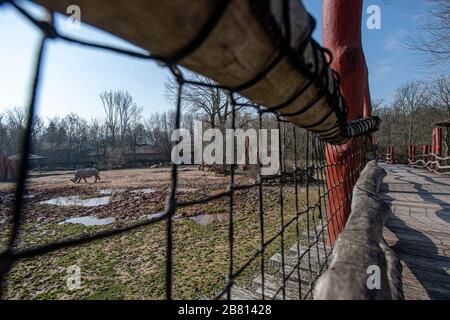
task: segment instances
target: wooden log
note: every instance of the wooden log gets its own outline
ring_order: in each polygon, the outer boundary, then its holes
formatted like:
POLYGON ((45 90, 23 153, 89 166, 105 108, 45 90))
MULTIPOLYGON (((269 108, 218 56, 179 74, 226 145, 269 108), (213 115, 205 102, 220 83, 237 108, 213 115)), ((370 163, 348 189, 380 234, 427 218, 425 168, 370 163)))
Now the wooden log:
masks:
POLYGON ((299 0, 289 0, 290 27, 289 38, 284 18, 283 1, 267 0, 174 0, 170 1, 150 0, 137 0, 132 2, 104 0, 34 0, 50 10, 65 13, 69 5, 78 5, 81 9, 82 21, 107 31, 169 61, 176 62, 189 69, 209 77, 229 89, 235 90, 255 103, 277 111, 287 119, 297 125, 318 133, 326 141, 335 144, 343 143, 353 136, 378 129, 380 118, 374 117, 346 123, 346 104, 339 91, 339 85, 323 51, 310 37, 314 26, 312 19, 299 0), (192 48, 192 42, 199 45, 192 48))
POLYGON ((379 299, 399 299, 403 297, 401 289, 401 266, 393 251, 386 246, 382 235, 384 225, 387 219, 388 207, 378 195, 379 189, 383 178, 386 174, 382 168, 378 167, 374 160, 367 164, 354 188, 351 214, 344 230, 335 244, 333 258, 327 271, 320 279, 315 289, 317 299, 347 299, 356 300, 379 299), (377 266, 380 271, 380 289, 370 289, 366 282, 372 274, 368 271, 370 266, 377 266))

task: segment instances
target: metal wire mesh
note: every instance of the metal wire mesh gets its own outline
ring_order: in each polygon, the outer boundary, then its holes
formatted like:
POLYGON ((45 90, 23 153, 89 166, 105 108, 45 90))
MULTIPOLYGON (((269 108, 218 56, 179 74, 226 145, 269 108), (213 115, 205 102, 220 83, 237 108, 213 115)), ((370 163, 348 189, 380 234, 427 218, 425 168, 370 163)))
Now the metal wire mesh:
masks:
POLYGON ((314 284, 327 267, 332 251, 327 240, 337 234, 329 235, 329 229, 336 233, 343 224, 341 212, 350 208, 352 186, 365 164, 367 136, 354 138, 345 157, 334 159, 333 155, 343 147, 328 145, 317 135, 295 126, 263 107, 249 102, 243 102, 238 94, 214 84, 189 80, 176 63, 199 46, 209 32, 202 32, 197 39, 174 58, 168 59, 78 40, 61 35, 51 22, 37 20, 15 2, 7 1, 42 31, 43 35, 36 60, 26 131, 23 142, 21 168, 15 192, 12 226, 6 250, 0 254, 0 281, 4 290, 5 278, 17 261, 42 255, 70 247, 74 247, 119 235, 164 221, 166 225, 165 297, 170 300, 176 295, 173 290, 174 246, 174 220, 177 210, 222 199, 228 199, 228 268, 226 284, 217 292, 216 299, 230 299, 242 297, 237 290, 236 280, 255 262, 259 265, 260 286, 255 290, 261 299, 313 299, 314 284), (23 202, 27 179, 28 157, 31 145, 31 123, 35 112, 36 98, 39 92, 42 67, 48 41, 56 38, 72 43, 98 49, 111 51, 128 56, 157 62, 164 65, 171 73, 178 85, 175 128, 179 129, 182 114, 183 88, 190 86, 203 86, 224 89, 231 106, 231 129, 236 129, 236 115, 243 107, 256 111, 259 129, 264 128, 264 117, 270 115, 275 116, 278 130, 289 135, 294 139, 289 143, 283 140, 281 133, 279 140, 281 171, 272 177, 261 175, 262 164, 259 160, 256 183, 240 184, 236 181, 236 165, 229 165, 229 185, 226 191, 210 196, 182 201, 177 199, 178 173, 179 165, 171 164, 171 185, 163 214, 118 228, 76 238, 64 239, 44 245, 17 249, 23 216, 23 202), (236 193, 254 190, 257 195, 257 207, 253 210, 259 221, 259 248, 243 262, 236 262, 235 241, 244 239, 235 239, 235 220, 237 216, 235 209, 236 193), (265 231, 267 213, 263 201, 269 186, 272 194, 275 185, 278 195, 279 232, 268 237, 265 231), (267 247, 279 245, 280 269, 274 272, 266 253, 267 247), (294 214, 286 216, 286 189, 294 196, 294 214), (338 168, 350 163, 353 170, 350 175, 343 176, 338 168), (345 202, 339 202, 341 190, 346 190, 345 202), (294 228, 294 238, 286 236, 288 228, 294 228))

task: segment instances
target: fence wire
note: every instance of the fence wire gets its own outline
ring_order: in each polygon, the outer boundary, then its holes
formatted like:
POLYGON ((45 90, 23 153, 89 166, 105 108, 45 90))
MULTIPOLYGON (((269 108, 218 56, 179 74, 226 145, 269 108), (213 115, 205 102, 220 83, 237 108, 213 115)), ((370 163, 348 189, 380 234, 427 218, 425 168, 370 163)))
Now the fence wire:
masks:
POLYGON ((166 251, 165 256, 165 297, 171 300, 175 295, 173 281, 174 257, 174 217, 179 209, 205 204, 220 199, 228 199, 228 266, 227 279, 223 288, 216 293, 215 299, 231 299, 242 298, 238 291, 237 278, 254 263, 259 264, 260 287, 255 290, 261 299, 312 299, 314 286, 321 274, 326 270, 332 251, 327 239, 338 236, 329 232, 337 232, 343 224, 341 213, 349 208, 351 200, 351 189, 365 164, 368 140, 366 136, 355 137, 349 145, 351 150, 345 150, 346 157, 334 158, 335 154, 343 151, 341 146, 329 146, 317 135, 295 126, 273 112, 250 102, 242 102, 242 98, 235 92, 214 84, 190 80, 176 63, 196 49, 207 36, 214 23, 209 23, 205 30, 187 47, 174 57, 168 58, 144 54, 71 38, 60 34, 54 25, 52 17, 47 21, 38 20, 17 3, 13 1, 5 1, 43 32, 36 58, 31 96, 28 109, 28 119, 22 146, 22 161, 15 191, 12 225, 6 249, 0 254, 0 282, 4 294, 6 277, 18 261, 26 259, 116 236, 160 222, 165 222, 166 251), (259 129, 264 127, 263 117, 273 115, 280 131, 279 150, 281 168, 280 172, 272 176, 261 175, 262 165, 258 160, 256 183, 240 184, 236 183, 236 165, 229 165, 229 182, 227 191, 197 199, 183 200, 177 199, 178 172, 179 165, 171 164, 171 185, 164 211, 147 219, 118 228, 75 238, 65 239, 38 246, 19 248, 18 237, 21 232, 24 199, 31 146, 32 120, 36 110, 36 99, 39 93, 47 44, 53 39, 58 39, 71 43, 152 61, 164 66, 170 71, 178 86, 175 129, 180 128, 182 115, 183 89, 189 86, 202 86, 224 90, 231 106, 231 129, 236 129, 236 114, 244 108, 252 109, 257 115, 259 129), (235 209, 236 193, 255 189, 259 205, 253 210, 259 221, 259 248, 243 263, 236 263, 235 242, 244 240, 235 238, 235 221, 237 214, 235 209), (265 231, 267 212, 263 202, 267 192, 272 192, 276 186, 279 204, 277 211, 280 221, 279 232, 268 238, 265 231), (274 273, 268 270, 272 267, 265 250, 272 245, 279 246, 281 268, 274 273), (285 188, 293 188, 295 216, 286 216, 285 188), (290 133, 293 138, 293 149, 290 153, 281 133, 290 133), (341 166, 350 165, 353 170, 350 175, 343 176, 341 166), (289 227, 295 229, 295 239, 285 237, 289 227), (306 223, 305 229, 302 222, 306 223))

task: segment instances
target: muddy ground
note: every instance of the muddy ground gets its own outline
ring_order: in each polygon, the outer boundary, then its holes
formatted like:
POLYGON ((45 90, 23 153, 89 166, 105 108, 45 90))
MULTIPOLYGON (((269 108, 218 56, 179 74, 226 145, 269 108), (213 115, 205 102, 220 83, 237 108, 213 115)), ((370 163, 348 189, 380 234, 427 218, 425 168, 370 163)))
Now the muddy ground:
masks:
MULTIPOLYGON (((5 293, 8 299, 163 299, 165 295, 166 223, 162 221, 109 239, 99 241, 75 248, 61 250, 36 258, 19 261, 8 276, 5 293), (81 287, 71 291, 67 284, 71 274, 67 270, 73 266, 79 267, 81 274, 81 287)), ((28 184, 25 202, 23 223, 17 247, 23 248, 124 226, 146 218, 150 215, 163 211, 170 184, 170 168, 157 168, 153 169, 132 169, 101 172, 101 182, 94 182, 75 184, 70 181, 71 174, 31 178, 28 184), (94 206, 99 198, 101 205, 94 206)), ((178 209, 173 226, 173 293, 175 298, 198 299, 215 297, 225 286, 229 265, 229 216, 230 198, 226 197, 205 203, 178 209)), ((238 269, 259 249, 261 241, 258 188, 236 192, 234 198, 234 270, 238 269)), ((231 177, 198 170, 192 167, 179 168, 177 200, 186 201, 207 197, 226 191, 231 177)), ((266 241, 279 232, 281 220, 280 209, 280 187, 275 183, 264 185, 264 237, 266 241)), ((0 245, 4 246, 10 229, 14 184, 0 183, 0 245)), ((295 217, 296 208, 294 186, 286 184, 283 188, 284 223, 295 217)), ((256 259, 235 281, 245 287, 251 286, 251 280, 259 273, 260 259, 256 259)), ((287 251, 296 240, 296 222, 286 228, 284 236, 287 251)), ((280 250, 280 237, 266 247, 265 260, 280 250)), ((237 174, 236 185, 255 183, 255 178, 250 175, 237 174)), ((298 193, 298 211, 306 207, 306 190, 300 189, 298 193)), ((311 207, 317 202, 317 192, 311 187, 309 197, 311 207)), ((302 215, 299 220, 301 235, 306 231, 306 216, 302 215)), ((310 217, 320 223, 319 213, 317 209, 310 217)))

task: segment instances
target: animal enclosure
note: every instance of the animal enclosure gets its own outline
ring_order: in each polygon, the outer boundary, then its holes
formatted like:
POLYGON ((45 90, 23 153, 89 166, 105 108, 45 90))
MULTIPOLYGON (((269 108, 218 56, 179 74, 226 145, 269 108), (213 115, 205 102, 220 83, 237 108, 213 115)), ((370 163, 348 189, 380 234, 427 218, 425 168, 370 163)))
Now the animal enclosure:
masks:
MULTIPOLYGON (((43 65, 47 41, 58 39, 93 49, 99 49, 159 63, 169 70, 177 85, 174 129, 179 129, 183 112, 183 88, 197 86, 223 91, 228 99, 228 121, 224 122, 224 127, 236 130, 239 111, 251 110, 256 128, 263 129, 265 117, 272 116, 279 133, 279 172, 270 176, 261 175, 261 160, 250 175, 240 171, 233 163, 222 176, 175 164, 167 169, 143 169, 102 172, 102 180, 96 184, 68 184, 68 175, 28 179, 27 156, 21 163, 20 176, 13 192, 10 185, 2 186, 3 217, 1 228, 4 250, 0 256, 0 277, 3 295, 8 298, 133 298, 146 299, 201 298, 230 299, 243 296, 267 299, 311 299, 316 282, 327 267, 331 248, 326 244, 344 224, 340 213, 348 211, 351 201, 351 189, 365 164, 370 145, 369 134, 379 126, 379 119, 375 117, 347 122, 347 106, 339 88, 339 77, 330 67, 332 55, 310 38, 314 24, 299 1, 291 11, 287 0, 272 8, 258 5, 259 1, 234 1, 227 12, 227 2, 217 1, 215 11, 208 6, 192 6, 205 21, 198 31, 192 42, 176 53, 166 41, 159 46, 166 56, 138 53, 70 38, 60 34, 51 21, 39 21, 14 1, 7 1, 26 19, 37 27, 43 35, 36 61, 29 113, 32 120, 41 77, 45 72, 43 65), (202 65, 206 60, 197 55, 202 44, 209 48, 237 48, 238 37, 221 38, 221 27, 233 25, 236 19, 245 27, 251 27, 255 41, 245 42, 249 49, 237 51, 251 53, 253 48, 265 53, 252 72, 225 72, 215 65, 202 65), (75 290, 67 289, 67 268, 76 266, 83 273, 84 284, 75 290), (199 83, 189 78, 178 62, 217 81, 199 83), (263 32, 268 25, 279 31, 272 34, 263 32), (300 29, 291 28, 290 20, 299 22, 300 29), (227 47, 220 44, 222 40, 231 40, 227 47), (259 48, 258 41, 267 47, 259 48)), ((31 142, 31 119, 23 143, 23 155, 29 155, 31 142)), ((208 51, 209 62, 218 62, 208 51)), ((57 7, 61 2, 49 2, 57 7)), ((243 60, 249 63, 247 53, 243 60)))

